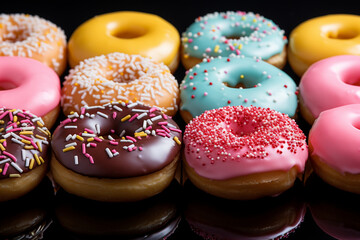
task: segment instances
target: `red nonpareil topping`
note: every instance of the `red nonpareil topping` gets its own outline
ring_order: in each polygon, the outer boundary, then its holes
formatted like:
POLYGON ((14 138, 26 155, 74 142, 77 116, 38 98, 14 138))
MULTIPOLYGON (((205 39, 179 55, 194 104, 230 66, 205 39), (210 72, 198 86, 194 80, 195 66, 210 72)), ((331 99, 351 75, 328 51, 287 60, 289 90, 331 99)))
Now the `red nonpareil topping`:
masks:
POLYGON ((282 154, 285 151, 295 154, 299 151, 306 149, 306 137, 295 121, 286 115, 267 108, 235 106, 229 106, 208 111, 192 120, 186 127, 184 135, 185 151, 191 151, 191 149, 197 148, 201 151, 214 151, 207 157, 213 161, 214 153, 219 156, 218 161, 229 159, 231 150, 246 149, 240 157, 254 159, 261 158, 265 158, 268 154, 266 149, 269 147, 274 148, 279 148, 278 154, 282 154))

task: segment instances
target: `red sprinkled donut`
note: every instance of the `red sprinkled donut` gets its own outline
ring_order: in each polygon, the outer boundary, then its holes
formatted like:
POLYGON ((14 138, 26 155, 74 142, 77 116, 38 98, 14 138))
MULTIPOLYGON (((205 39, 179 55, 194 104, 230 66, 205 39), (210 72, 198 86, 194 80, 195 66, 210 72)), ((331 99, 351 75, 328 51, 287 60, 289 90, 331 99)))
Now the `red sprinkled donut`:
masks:
POLYGON ((243 199, 249 199, 269 195, 274 195, 282 192, 292 186, 298 174, 303 172, 308 153, 305 136, 294 120, 283 114, 270 109, 255 107, 229 106, 208 111, 196 118, 185 127, 184 142, 185 168, 191 181, 200 188, 212 194, 226 198, 243 199), (268 180, 277 178, 283 180, 279 182, 273 181, 274 186, 270 186, 268 180), (229 182, 233 183, 222 189, 221 185, 229 182), (208 185, 210 180, 212 184, 208 185))

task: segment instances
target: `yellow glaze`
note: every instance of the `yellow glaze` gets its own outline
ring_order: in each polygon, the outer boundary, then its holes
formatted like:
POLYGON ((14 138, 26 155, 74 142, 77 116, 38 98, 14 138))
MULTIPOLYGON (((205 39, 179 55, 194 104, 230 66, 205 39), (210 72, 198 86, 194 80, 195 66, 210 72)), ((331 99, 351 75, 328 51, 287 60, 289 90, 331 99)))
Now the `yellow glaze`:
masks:
POLYGON ((114 52, 120 52, 128 54, 138 54, 142 56, 151 58, 158 62, 162 62, 169 67, 173 73, 178 65, 178 55, 180 44, 180 36, 176 28, 160 17, 152 14, 138 12, 124 11, 120 11, 97 16, 85 22, 76 29, 70 38, 68 46, 69 56, 69 63, 72 68, 81 61, 88 58, 104 54, 108 54, 114 52))
POLYGON ((298 76, 302 76, 310 65, 319 60, 333 56, 340 55, 360 55, 360 16, 347 14, 334 14, 319 17, 308 20, 302 23, 291 32, 289 39, 288 56, 290 65, 294 71, 298 76))

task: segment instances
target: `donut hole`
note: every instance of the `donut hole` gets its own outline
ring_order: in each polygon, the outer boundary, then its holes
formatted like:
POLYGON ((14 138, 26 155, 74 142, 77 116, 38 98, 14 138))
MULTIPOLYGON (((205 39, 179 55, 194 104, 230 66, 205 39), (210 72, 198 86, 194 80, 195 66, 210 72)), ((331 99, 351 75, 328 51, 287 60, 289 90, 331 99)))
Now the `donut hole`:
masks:
POLYGON ((237 88, 244 89, 253 88, 257 86, 255 85, 258 85, 253 83, 258 81, 255 79, 248 79, 243 77, 245 76, 241 75, 238 78, 230 76, 232 78, 228 79, 224 79, 223 82, 223 83, 226 87, 233 88, 237 88))
POLYGON ((15 84, 11 81, 5 80, 1 80, 0 78, 0 91, 7 90, 9 90, 17 88, 17 85, 15 84))
POLYGON ((249 136, 249 135, 253 134, 256 130, 256 129, 253 125, 249 124, 244 124, 240 125, 236 123, 232 123, 228 125, 228 130, 233 134, 239 137, 249 136))
POLYGON ((346 79, 345 78, 344 83, 354 86, 360 86, 360 77, 350 77, 346 79))
POLYGON ((27 39, 31 35, 31 31, 29 31, 29 26, 17 25, 13 25, 12 27, 11 25, 11 30, 7 29, 1 34, 0 43, 1 41, 3 42, 14 43, 23 41, 27 39))
POLYGON ((228 40, 238 40, 243 38, 248 37, 255 31, 255 29, 249 28, 242 28, 241 31, 233 31, 232 28, 229 32, 225 30, 224 31, 222 36, 226 38, 228 40))
POLYGON ((356 121, 358 122, 355 122, 352 124, 354 128, 358 129, 359 131, 360 129, 360 121, 356 121))
POLYGON ((108 71, 104 70, 103 74, 105 78, 115 82, 123 83, 127 83, 138 79, 146 73, 147 69, 141 65, 137 65, 136 69, 134 69, 125 64, 125 65, 121 67, 113 66, 108 66, 108 71))
POLYGON ((352 29, 344 28, 337 28, 339 29, 335 29, 329 30, 326 34, 326 36, 331 39, 346 40, 352 39, 358 36, 358 32, 352 29))
POLYGON ((147 32, 148 31, 144 28, 145 27, 133 25, 135 26, 131 26, 120 28, 114 29, 111 34, 114 37, 121 39, 131 39, 138 38, 145 35, 147 32))

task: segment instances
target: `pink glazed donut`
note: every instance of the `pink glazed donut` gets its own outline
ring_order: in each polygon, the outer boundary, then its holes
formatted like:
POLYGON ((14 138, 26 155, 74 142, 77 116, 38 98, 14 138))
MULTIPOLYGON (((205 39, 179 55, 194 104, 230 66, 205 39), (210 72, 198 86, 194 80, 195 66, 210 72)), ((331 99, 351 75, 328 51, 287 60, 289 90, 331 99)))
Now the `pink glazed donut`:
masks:
POLYGON ((0 56, 0 106, 30 111, 32 113, 42 118, 44 123, 49 129, 52 127, 56 120, 60 111, 60 102, 61 92, 60 80, 56 72, 39 61, 23 57, 10 57, 0 56))
POLYGON ((302 115, 308 123, 312 124, 322 111, 345 105, 360 103, 360 56, 348 55, 341 55, 328 58, 319 61, 310 66, 310 67, 302 77, 299 85, 300 97, 300 110, 302 115))
POLYGON ((351 104, 323 111, 315 121, 309 133, 309 147, 312 166, 315 172, 326 182, 340 189, 360 194, 360 108, 360 104, 351 104))
POLYGON ((245 200, 277 195, 292 187, 297 177, 303 172, 308 155, 308 151, 305 136, 294 120, 287 115, 268 108, 235 106, 228 106, 221 108, 207 111, 192 120, 186 127, 183 138, 184 146, 184 164, 186 173, 193 184, 204 191, 216 196, 230 199, 245 200))

